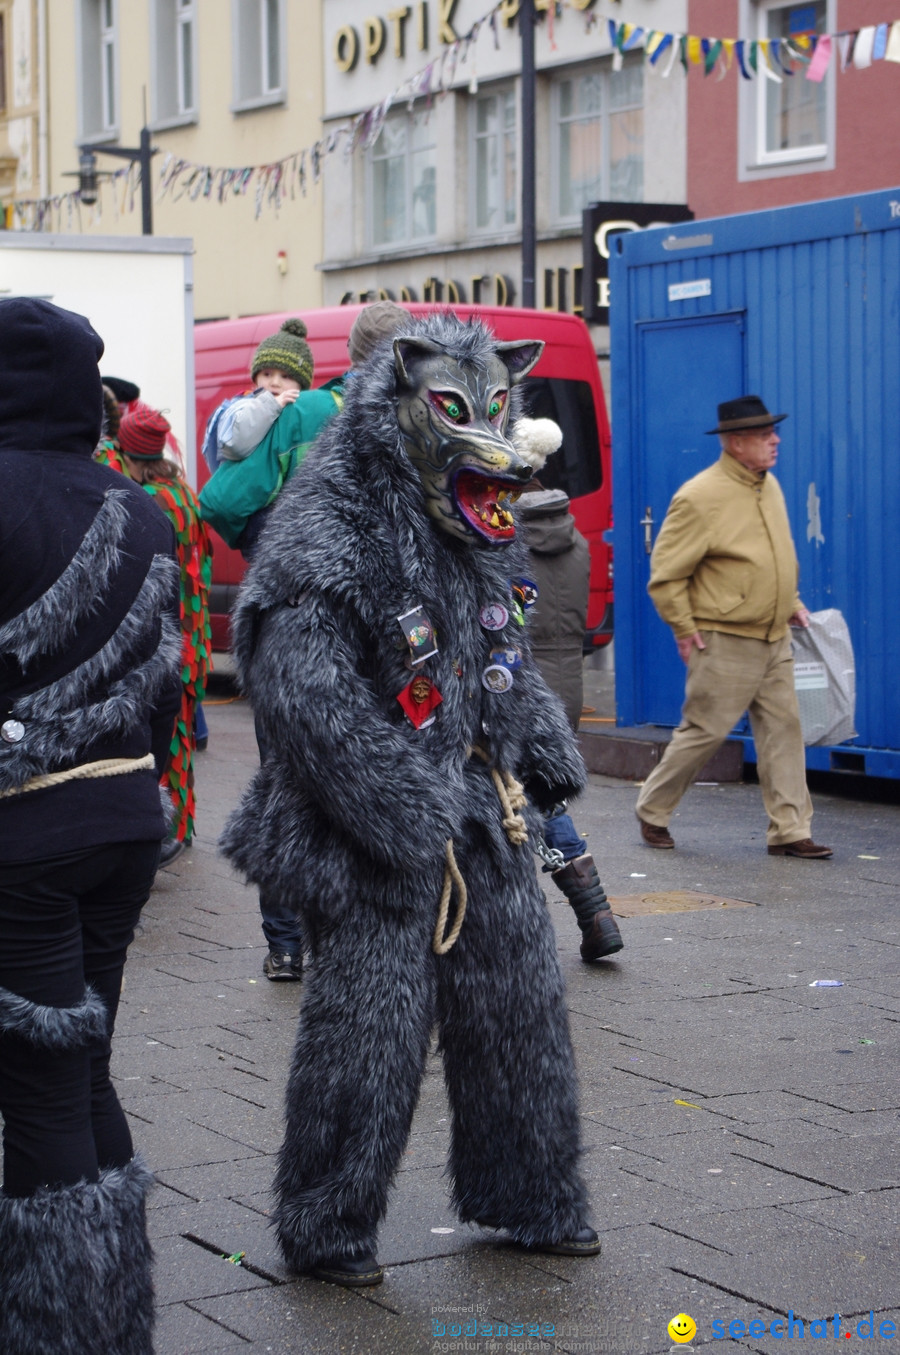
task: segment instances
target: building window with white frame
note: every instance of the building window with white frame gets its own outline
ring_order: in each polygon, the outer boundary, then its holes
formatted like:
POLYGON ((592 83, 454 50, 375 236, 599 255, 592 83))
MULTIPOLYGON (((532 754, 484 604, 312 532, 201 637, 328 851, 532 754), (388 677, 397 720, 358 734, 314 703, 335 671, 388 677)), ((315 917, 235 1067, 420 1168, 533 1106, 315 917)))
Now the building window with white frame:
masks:
POLYGON ((479 233, 497 233, 515 227, 517 220, 518 190, 516 145, 517 141, 516 91, 511 87, 489 90, 473 96, 470 102, 470 138, 473 179, 471 192, 472 228, 479 233))
POLYGON ((82 138, 111 138, 118 131, 118 27, 117 0, 81 0, 79 11, 80 47, 79 73, 81 121, 80 133, 82 138))
POLYGON ((554 217, 560 223, 580 221, 583 208, 590 202, 600 200, 638 202, 643 200, 644 127, 643 110, 643 68, 639 62, 627 63, 617 72, 608 63, 555 79, 552 93, 555 188, 554 217))
POLYGON ((284 0, 232 0, 232 29, 234 72, 234 107, 239 111, 282 101, 284 97, 284 61, 283 57, 285 12, 284 0))
POLYGON ((740 181, 833 169, 834 165, 835 77, 833 62, 820 82, 805 79, 806 64, 794 61, 780 44, 835 32, 837 20, 836 0, 804 0, 790 4, 783 0, 740 0, 739 15, 740 28, 758 41, 779 44, 776 49, 769 47, 770 59, 767 63, 763 49, 757 51, 757 72, 754 80, 739 82, 739 148, 738 177, 740 181))
POLYGON ((192 121, 196 112, 196 45, 197 41, 196 0, 153 0, 152 10, 154 119, 157 126, 192 121))
POLYGON ((437 165, 434 120, 424 112, 406 111, 388 116, 370 153, 368 163, 370 211, 369 235, 374 248, 396 248, 434 238, 436 234, 436 189, 437 165))
MULTIPOLYGON (((779 79, 765 75, 765 57, 760 53, 756 85, 757 103, 757 163, 776 163, 824 156, 827 150, 827 83, 806 80, 801 67, 790 76, 779 69, 780 63, 773 58, 770 69, 779 79)), ((781 43, 806 36, 820 35, 826 32, 826 0, 808 0, 801 4, 786 4, 782 1, 760 5, 758 17, 758 39, 781 43)))

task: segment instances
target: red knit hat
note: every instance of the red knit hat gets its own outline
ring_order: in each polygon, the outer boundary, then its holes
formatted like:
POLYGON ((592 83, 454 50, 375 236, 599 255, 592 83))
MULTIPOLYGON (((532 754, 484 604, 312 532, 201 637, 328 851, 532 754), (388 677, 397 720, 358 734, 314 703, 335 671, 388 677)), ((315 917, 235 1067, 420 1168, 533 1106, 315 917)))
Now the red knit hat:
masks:
POLYGON ((122 418, 118 434, 119 445, 124 452, 136 459, 158 459, 162 457, 166 442, 167 435, 171 430, 171 426, 162 414, 146 405, 141 404, 122 418))

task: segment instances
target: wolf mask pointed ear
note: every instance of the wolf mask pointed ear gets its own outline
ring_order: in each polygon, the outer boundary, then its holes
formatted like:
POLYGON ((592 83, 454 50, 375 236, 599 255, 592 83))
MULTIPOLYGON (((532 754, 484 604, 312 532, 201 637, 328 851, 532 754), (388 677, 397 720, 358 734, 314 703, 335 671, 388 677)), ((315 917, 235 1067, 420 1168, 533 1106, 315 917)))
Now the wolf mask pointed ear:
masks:
POLYGON ((522 340, 518 341, 497 343, 494 347, 496 353, 508 368, 511 385, 519 384, 538 362, 545 346, 543 341, 522 340))
POLYGON ((439 345, 426 338, 398 336, 393 339, 393 346, 395 358, 395 368, 401 384, 408 386, 412 384, 409 374, 409 363, 419 357, 443 353, 445 350, 439 345))

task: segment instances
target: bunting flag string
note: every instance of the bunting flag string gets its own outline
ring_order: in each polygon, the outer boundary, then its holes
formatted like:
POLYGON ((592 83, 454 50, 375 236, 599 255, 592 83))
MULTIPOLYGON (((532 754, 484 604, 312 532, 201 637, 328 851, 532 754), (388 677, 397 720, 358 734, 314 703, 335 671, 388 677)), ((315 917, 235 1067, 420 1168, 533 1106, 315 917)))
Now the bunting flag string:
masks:
MULTIPOLYGON (((556 24, 568 10, 582 22, 586 36, 601 35, 606 39, 601 55, 611 54, 613 71, 621 71, 626 57, 644 60, 649 70, 666 80, 678 63, 687 76, 693 66, 721 81, 734 66, 743 80, 761 78, 779 83, 802 74, 806 80, 822 83, 834 59, 840 72, 865 70, 882 61, 900 64, 900 20, 827 34, 800 32, 782 38, 725 38, 661 31, 613 18, 601 19, 585 0, 534 0, 538 21, 545 21, 551 50, 558 51, 556 24)), ((444 97, 463 78, 471 94, 477 94, 476 45, 485 26, 490 30, 495 50, 500 50, 501 26, 509 27, 518 14, 521 0, 499 0, 461 36, 443 48, 442 53, 383 99, 308 146, 267 164, 237 167, 214 167, 167 154, 157 175, 156 200, 213 200, 220 203, 252 193, 256 220, 268 206, 277 212, 287 201, 306 196, 308 184, 318 185, 324 161, 341 149, 346 158, 371 149, 380 136, 391 107, 405 103, 410 110, 421 100, 427 117, 435 100, 444 97), (469 62, 467 74, 458 70, 469 62)), ((100 179, 94 204, 84 204, 78 189, 44 198, 15 200, 5 207, 6 228, 33 231, 83 229, 83 208, 92 224, 102 221, 104 184, 110 186, 114 218, 134 211, 141 173, 137 161, 100 179)))

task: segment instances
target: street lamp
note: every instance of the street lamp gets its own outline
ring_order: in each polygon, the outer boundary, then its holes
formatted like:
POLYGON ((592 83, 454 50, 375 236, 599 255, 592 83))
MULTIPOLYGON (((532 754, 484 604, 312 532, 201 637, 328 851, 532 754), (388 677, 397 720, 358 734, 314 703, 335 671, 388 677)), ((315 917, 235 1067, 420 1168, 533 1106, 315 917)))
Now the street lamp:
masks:
POLYGON ((84 145, 79 146, 79 193, 81 201, 89 206, 96 202, 98 194, 98 180, 102 171, 97 171, 96 154, 106 154, 128 159, 130 163, 138 162, 140 169, 142 216, 142 233, 149 236, 153 233, 152 212, 151 157, 159 151, 151 146, 149 128, 143 127, 140 134, 140 144, 138 148, 128 148, 102 144, 84 145))

